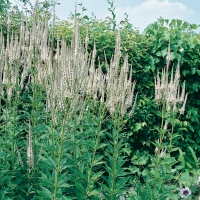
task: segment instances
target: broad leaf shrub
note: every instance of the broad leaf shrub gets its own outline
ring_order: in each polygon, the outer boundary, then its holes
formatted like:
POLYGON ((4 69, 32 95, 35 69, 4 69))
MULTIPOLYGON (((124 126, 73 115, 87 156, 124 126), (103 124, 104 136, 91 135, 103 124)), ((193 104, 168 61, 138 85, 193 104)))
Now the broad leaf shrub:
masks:
POLYGON ((187 113, 182 119, 183 122, 179 122, 180 127, 177 131, 181 134, 181 140, 177 138, 176 144, 186 150, 188 145, 192 146, 194 150, 198 153, 199 151, 199 108, 199 81, 200 49, 200 41, 197 34, 193 31, 197 28, 197 24, 190 24, 181 20, 173 20, 171 21, 160 18, 158 21, 153 24, 149 25, 146 30, 145 34, 149 37, 154 40, 151 51, 151 54, 154 58, 154 63, 155 69, 159 68, 165 61, 165 57, 167 54, 167 49, 168 41, 170 40, 171 57, 172 61, 171 65, 176 64, 178 59, 180 59, 181 65, 181 81, 186 80, 186 87, 189 93, 187 107, 187 113))

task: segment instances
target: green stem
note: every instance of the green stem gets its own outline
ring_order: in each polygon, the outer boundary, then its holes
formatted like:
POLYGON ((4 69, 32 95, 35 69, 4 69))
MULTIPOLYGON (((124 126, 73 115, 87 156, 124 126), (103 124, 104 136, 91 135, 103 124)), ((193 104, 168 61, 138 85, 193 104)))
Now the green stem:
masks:
POLYGON ((53 200, 56 200, 57 199, 58 183, 59 177, 61 170, 61 162, 63 154, 63 145, 64 141, 65 127, 66 117, 66 113, 62 123, 62 127, 60 141, 60 146, 58 154, 58 162, 55 175, 55 180, 54 189, 53 200))
MULTIPOLYGON (((156 174, 155 179, 159 178, 159 166, 160 158, 158 155, 156 158, 156 174)), ((157 183, 154 183, 153 195, 154 193, 155 195, 157 183)))
MULTIPOLYGON (((162 144, 164 137, 164 133, 166 132, 163 131, 164 121, 165 107, 166 106, 165 103, 163 103, 162 108, 162 114, 161 118, 162 118, 161 124, 160 135, 160 139, 159 143, 162 144)), ((158 152, 160 153, 160 148, 158 152)))
POLYGON ((171 148, 173 137, 174 131, 175 121, 175 117, 173 112, 173 122, 172 120, 173 124, 172 122, 172 128, 170 142, 170 146, 171 148))
POLYGON ((29 196, 30 190, 29 192, 30 184, 30 171, 29 170, 31 169, 28 169, 27 174, 28 172, 28 187, 27 196, 27 200, 29 200, 29 196))
MULTIPOLYGON (((32 103, 32 107, 31 118, 32 126, 33 142, 34 140, 32 147, 33 147, 33 151, 35 154, 36 150, 35 152, 36 148, 35 147, 36 140, 35 131, 36 121, 35 117, 37 108, 35 101, 36 102, 37 93, 36 86, 36 47, 34 43, 34 50, 33 54, 34 52, 33 69, 33 86, 32 84, 33 90, 32 88, 33 92, 32 103)), ((33 179, 34 181, 34 186, 36 183, 36 172, 35 167, 33 169, 34 173, 33 171, 34 179, 33 179)), ((35 159, 34 160, 34 166, 35 166, 36 166, 35 159)), ((33 155, 34 157, 34 154, 33 155)))
POLYGON ((118 142, 119 138, 120 126, 120 121, 119 117, 115 116, 114 121, 114 132, 113 137, 114 135, 113 140, 114 144, 113 145, 113 160, 112 175, 112 179, 111 179, 112 181, 111 194, 110 196, 111 200, 114 200, 115 198, 115 184, 117 176, 116 171, 117 158, 118 152, 118 142))
MULTIPOLYGON (((50 145, 54 146, 55 142, 54 136, 55 126, 54 121, 51 125, 51 136, 52 134, 51 140, 52 144, 50 145)), ((55 150, 53 150, 53 159, 54 161, 56 157, 55 154, 55 150)))
POLYGON ((92 158, 90 165, 90 169, 88 173, 87 185, 85 195, 85 200, 87 200, 87 198, 89 194, 89 185, 91 181, 91 175, 94 165, 95 157, 96 153, 100 138, 101 127, 102 125, 102 119, 99 124, 99 129, 95 143, 95 145, 94 150, 92 158))

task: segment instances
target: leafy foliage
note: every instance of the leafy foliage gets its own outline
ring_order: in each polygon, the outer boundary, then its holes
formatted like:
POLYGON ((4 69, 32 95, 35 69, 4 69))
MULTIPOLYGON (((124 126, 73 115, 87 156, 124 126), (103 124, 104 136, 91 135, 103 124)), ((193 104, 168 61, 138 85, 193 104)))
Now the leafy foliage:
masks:
MULTIPOLYGON (((132 79, 137 81, 136 90, 140 92, 134 116, 130 118, 126 115, 122 118, 118 116, 113 119, 108 110, 88 97, 86 105, 87 109, 83 111, 78 107, 72 118, 68 118, 70 98, 65 99, 65 109, 56 111, 56 121, 52 113, 46 110, 46 102, 47 96, 44 86, 36 82, 38 70, 34 70, 28 75, 34 77, 35 82, 27 85, 21 90, 18 85, 13 87, 14 94, 10 100, 8 96, 8 85, 1 97, 0 118, 0 165, 1 169, 0 176, 0 198, 5 199, 76 199, 80 200, 87 199, 118 199, 122 196, 127 195, 129 199, 178 199, 179 184, 193 188, 193 196, 199 195, 199 184, 194 185, 195 180, 200 176, 198 155, 200 151, 199 109, 200 43, 200 36, 194 32, 198 25, 175 19, 171 21, 161 18, 156 22, 148 26, 143 34, 133 29, 126 14, 124 21, 117 25, 114 5, 112 1, 108 1, 112 18, 107 18, 99 21, 95 16, 89 17, 84 14, 85 8, 80 4, 83 13, 75 13, 79 26, 80 40, 85 41, 86 57, 92 54, 95 46, 97 50, 97 58, 94 62, 96 68, 101 67, 104 75, 107 73, 106 66, 112 61, 115 48, 116 29, 120 29, 121 39, 121 54, 120 67, 128 54, 128 66, 133 67, 132 74, 132 79), (166 132, 163 143, 156 141, 163 132, 160 128, 162 115, 154 100, 154 78, 159 70, 165 65, 169 41, 171 52, 171 65, 176 66, 179 59, 181 64, 181 81, 186 80, 186 88, 189 93, 186 109, 186 115, 171 119, 167 114, 163 117, 168 119, 174 127, 174 135, 166 132), (33 144, 34 158, 34 169, 28 161, 27 144, 33 144), (155 155, 155 148, 162 149, 167 148, 166 156, 155 155), (27 139, 32 134, 32 143, 27 139), (80 112, 83 116, 80 122, 80 112)), ((49 29, 50 39, 49 45, 53 51, 52 55, 57 53, 59 45, 63 39, 69 45, 73 45, 74 33, 72 22, 73 14, 71 19, 59 22, 52 22, 49 29)), ((5 18, 1 18, 2 32, 7 40, 14 33, 18 33, 23 13, 16 8, 11 14, 12 21, 8 31, 7 24, 9 3, 3 0, 1 3, 0 12, 5 18)), ((54 5, 55 1, 46 1, 38 5, 38 14, 40 21, 45 14, 50 18, 50 11, 54 5)), ((39 60, 34 51, 31 65, 33 69, 39 60)), ((27 20, 31 27, 35 16, 30 16, 27 20)), ((16 66, 20 70, 24 67, 17 62, 16 66)), ((25 5, 30 1, 21 0, 25 5)), ((46 82, 50 85, 50 79, 46 82)), ((0 44, 2 49, 4 44, 0 44)))

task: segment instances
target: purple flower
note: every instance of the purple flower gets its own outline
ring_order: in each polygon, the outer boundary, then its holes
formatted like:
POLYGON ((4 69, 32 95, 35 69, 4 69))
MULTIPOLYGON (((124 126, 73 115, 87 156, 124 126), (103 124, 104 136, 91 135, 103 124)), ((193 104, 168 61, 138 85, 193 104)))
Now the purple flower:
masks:
POLYGON ((186 198, 191 195, 191 191, 188 187, 184 187, 186 188, 182 188, 180 191, 180 194, 181 198, 186 198))

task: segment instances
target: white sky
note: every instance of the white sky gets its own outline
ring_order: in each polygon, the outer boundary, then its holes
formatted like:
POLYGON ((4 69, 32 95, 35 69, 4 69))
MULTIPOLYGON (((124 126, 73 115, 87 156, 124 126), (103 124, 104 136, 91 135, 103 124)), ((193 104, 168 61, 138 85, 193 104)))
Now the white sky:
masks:
MULTIPOLYGON (((118 22, 124 19, 124 13, 126 12, 129 16, 129 21, 133 26, 139 28, 142 32, 147 25, 156 21, 160 17, 171 19, 179 19, 184 20, 190 23, 200 24, 200 0, 114 0, 115 11, 116 17, 118 22)), ((98 19, 103 19, 108 16, 112 16, 108 9, 110 6, 107 1, 108 0, 58 0, 62 4, 56 7, 56 14, 61 21, 67 19, 71 12, 74 13, 75 3, 77 1, 78 4, 82 3, 87 10, 82 14, 91 16, 92 11, 96 15, 98 19)), ((15 4, 20 1, 16 0, 9 0, 15 4)), ((80 6, 77 11, 81 12, 80 6)), ((35 0, 30 0, 33 2, 35 0)))

